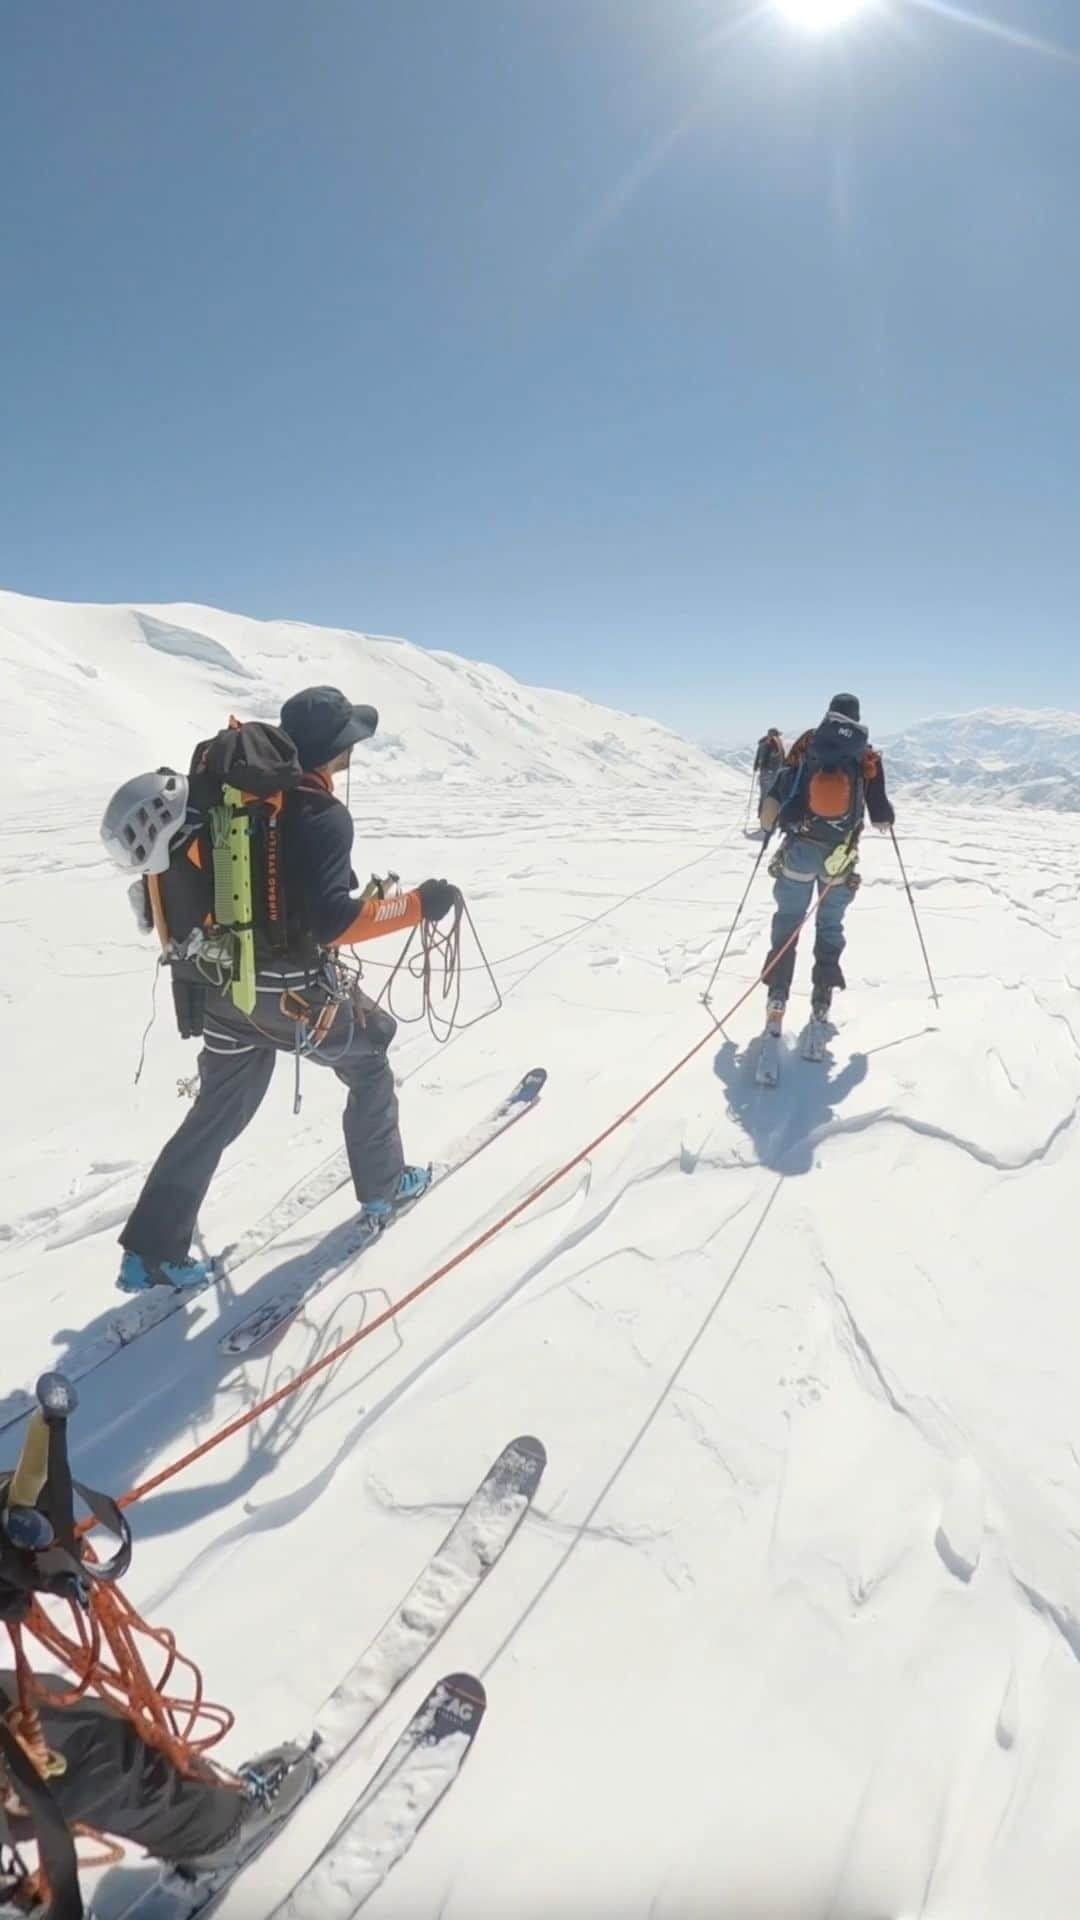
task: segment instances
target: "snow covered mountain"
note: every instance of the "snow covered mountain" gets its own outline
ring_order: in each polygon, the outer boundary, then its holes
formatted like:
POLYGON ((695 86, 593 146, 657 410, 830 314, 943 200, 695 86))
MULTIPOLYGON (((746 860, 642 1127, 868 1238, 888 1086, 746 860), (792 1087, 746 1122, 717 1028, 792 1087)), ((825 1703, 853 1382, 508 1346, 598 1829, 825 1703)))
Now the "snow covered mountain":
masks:
MULTIPOLYGON (((54 742, 74 751, 110 752, 186 767, 193 743, 223 723, 218 716, 239 708, 247 718, 276 718, 284 696, 305 684, 335 683, 381 711, 380 731, 357 760, 356 775, 363 783, 497 781, 525 787, 562 782, 602 786, 652 785, 666 781, 717 786, 706 752, 652 721, 610 711, 571 694, 528 688, 498 668, 393 639, 282 621, 265 622, 204 607, 111 607, 56 604, 0 592, 0 664, 6 679, 16 674, 39 719, 49 712, 55 723, 54 742)), ((0 709, 0 747, 26 762, 26 715, 5 702, 0 709)), ((51 778, 48 758, 27 769, 30 780, 51 778)))
POLYGON ((1065 812, 1080 812, 1080 715, 1066 712, 1013 709, 991 709, 925 720, 884 742, 892 781, 928 795, 954 789, 958 797, 991 798, 1007 806, 1033 805, 1065 812))
MULTIPOLYGON (((772 891, 761 874, 718 978, 715 1028, 700 998, 758 850, 741 835, 747 784, 650 724, 608 715, 407 646, 186 610, 54 608, 8 596, 0 605, 4 661, 0 940, 0 1421, 40 1368, 77 1360, 113 1321, 117 1231, 161 1142, 181 1118, 196 1051, 176 1038, 163 986, 139 1084, 133 1080, 156 971, 96 837, 102 799, 134 767, 180 757, 224 709, 272 713, 283 690, 326 677, 381 705, 388 747, 360 754, 352 792, 363 859, 412 879, 445 872, 464 887, 499 977, 503 1006, 444 1046, 404 1021, 393 1049, 407 1151, 436 1157, 530 1066, 551 1075, 536 1111, 310 1299, 275 1343, 236 1362, 219 1336, 341 1245, 353 1198, 338 1191, 240 1270, 84 1379, 70 1443, 77 1473, 116 1493, 161 1472, 358 1333, 362 1342, 132 1506, 136 1558, 124 1586, 144 1617, 169 1627, 237 1717, 226 1763, 300 1731, 361 1646, 380 1629, 490 1462, 513 1435, 537 1434, 549 1464, 520 1534, 439 1645, 222 1907, 219 1920, 264 1920, 442 1672, 480 1675, 488 1711, 467 1768, 363 1915, 387 1920, 1074 1920, 1080 1868, 1080 1397, 1080 1305, 1070 1255, 1080 1240, 1080 898, 1073 822, 1048 816, 1026 837, 1006 809, 904 806, 904 854, 943 999, 933 1008, 892 846, 867 835, 830 1060, 810 1067, 787 1040, 778 1091, 753 1079, 772 891), (585 1158, 388 1323, 385 1310, 593 1142, 585 1158)), ((332 1073, 305 1069, 300 1114, 284 1062, 256 1119, 226 1156, 199 1223, 207 1247, 228 1244, 339 1148, 342 1092, 332 1073)), ((138 1862, 102 1894, 101 1920, 117 1920, 138 1862)), ((463 977, 467 1018, 492 1006, 481 975, 463 977)), ((364 954, 373 991, 399 948, 364 954)), ((802 953, 790 1026, 797 1033, 810 968, 802 953)))

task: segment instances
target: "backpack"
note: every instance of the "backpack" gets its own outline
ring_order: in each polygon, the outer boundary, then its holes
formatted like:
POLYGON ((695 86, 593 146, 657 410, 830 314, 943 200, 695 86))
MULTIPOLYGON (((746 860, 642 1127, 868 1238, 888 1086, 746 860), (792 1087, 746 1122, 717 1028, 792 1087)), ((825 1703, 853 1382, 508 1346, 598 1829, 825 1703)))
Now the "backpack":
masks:
POLYGON ((781 813, 781 826, 797 830, 816 841, 834 846, 842 845, 861 829, 865 802, 865 762, 870 749, 866 726, 831 711, 807 739, 790 795, 781 813))
POLYGON ((267 723, 230 721, 229 726, 196 747, 190 767, 188 809, 184 829, 173 842, 167 872, 143 877, 147 909, 173 973, 175 1007, 182 1038, 201 1033, 201 1003, 208 985, 227 995, 242 1013, 250 1014, 256 1006, 256 971, 294 948, 299 933, 285 897, 280 841, 281 814, 287 794, 299 786, 304 776, 294 744, 281 728, 267 723))

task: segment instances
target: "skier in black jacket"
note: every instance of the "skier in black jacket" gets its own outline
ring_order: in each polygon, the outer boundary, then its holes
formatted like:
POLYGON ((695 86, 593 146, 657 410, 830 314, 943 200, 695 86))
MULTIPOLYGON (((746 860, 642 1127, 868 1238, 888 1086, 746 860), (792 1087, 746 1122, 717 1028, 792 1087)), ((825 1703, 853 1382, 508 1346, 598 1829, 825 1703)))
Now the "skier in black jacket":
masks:
POLYGON ((752 770, 759 776, 759 804, 763 803, 773 781, 783 764, 785 751, 782 736, 778 729, 771 728, 758 741, 752 770))
POLYGON ((161 1152, 119 1239, 125 1251, 117 1284, 124 1292, 141 1292, 156 1284, 200 1287, 213 1277, 213 1262, 192 1257, 190 1250, 199 1212, 222 1154, 250 1123, 268 1089, 278 1053, 288 1052, 331 1068, 348 1089, 343 1125, 352 1178, 366 1220, 383 1226, 395 1208, 418 1197, 430 1181, 430 1167, 406 1164, 400 1136, 397 1098, 387 1052, 397 1028, 391 1016, 355 988, 342 992, 332 964, 335 949, 446 916, 460 897, 445 880, 429 880, 413 892, 362 898, 352 866, 353 822, 348 809, 334 796, 333 777, 348 766, 354 745, 375 733, 379 718, 374 708, 352 705, 337 688, 314 687, 290 697, 281 711, 281 726, 294 744, 305 774, 302 784, 285 796, 281 826, 285 897, 292 905, 287 952, 257 975, 257 1005, 249 1017, 222 993, 209 993, 203 1018, 198 1097, 183 1123, 161 1152))

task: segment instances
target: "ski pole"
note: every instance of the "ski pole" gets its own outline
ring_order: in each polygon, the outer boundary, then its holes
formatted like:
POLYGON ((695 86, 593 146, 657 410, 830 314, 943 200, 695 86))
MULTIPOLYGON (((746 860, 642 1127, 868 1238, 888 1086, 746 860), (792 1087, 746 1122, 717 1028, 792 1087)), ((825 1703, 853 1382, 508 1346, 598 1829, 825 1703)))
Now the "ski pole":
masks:
POLYGON ((931 967, 925 942, 911 887, 894 827, 890 825, 889 832, 898 860, 904 886, 914 921, 918 939, 927 973, 935 1008, 939 1007, 940 1000, 931 967))
POLYGON ((744 822, 744 834, 747 832, 751 815, 754 792, 757 779, 756 769, 751 769, 750 787, 747 800, 746 812, 744 822))
POLYGON ((770 831, 765 838, 754 863, 750 877, 741 899, 705 992, 702 997, 703 1004, 708 1005, 716 979, 740 920, 766 849, 772 836, 770 831))

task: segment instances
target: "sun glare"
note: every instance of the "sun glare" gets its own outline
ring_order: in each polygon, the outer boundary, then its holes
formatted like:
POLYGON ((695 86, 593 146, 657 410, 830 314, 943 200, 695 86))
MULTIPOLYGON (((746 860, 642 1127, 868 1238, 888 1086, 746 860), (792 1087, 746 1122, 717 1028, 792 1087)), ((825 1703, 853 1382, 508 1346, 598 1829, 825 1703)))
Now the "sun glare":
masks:
POLYGON ((793 23, 811 30, 823 31, 838 26, 854 16, 864 4, 864 0, 775 0, 780 13, 793 23))

